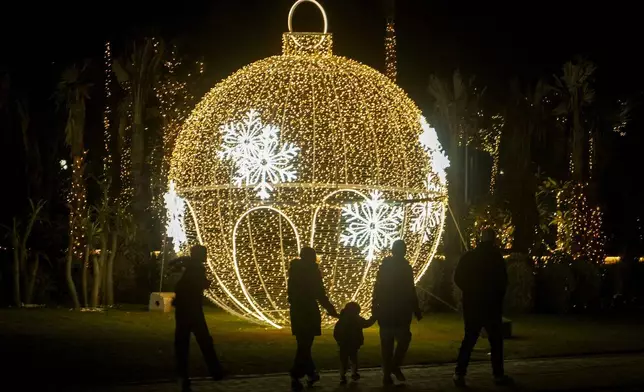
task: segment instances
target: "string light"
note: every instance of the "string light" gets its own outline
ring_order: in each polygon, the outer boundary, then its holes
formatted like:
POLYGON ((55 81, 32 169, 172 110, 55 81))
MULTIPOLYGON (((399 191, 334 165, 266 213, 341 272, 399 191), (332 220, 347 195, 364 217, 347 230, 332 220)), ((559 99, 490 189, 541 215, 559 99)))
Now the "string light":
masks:
POLYGON ((588 171, 589 179, 592 179, 593 173, 594 153, 595 153, 594 148, 594 138, 592 133, 593 132, 589 130, 588 135, 589 133, 589 169, 588 171))
POLYGON ((103 118, 104 126, 104 140, 105 154, 103 162, 104 166, 104 173, 108 174, 112 162, 111 149, 110 119, 111 113, 110 101, 111 97, 112 69, 112 62, 111 45, 110 41, 106 41, 105 46, 104 58, 105 74, 104 84, 105 96, 105 101, 103 118))
POLYGON ((482 133, 482 144, 483 150, 492 156, 492 164, 489 189, 491 196, 495 193, 497 177, 499 173, 500 146, 502 130, 504 126, 504 116, 496 114, 492 116, 492 126, 490 132, 486 132, 482 133))
MULTIPOLYGON (((179 132, 171 159, 169 179, 175 183, 177 194, 185 200, 189 217, 184 223, 188 241, 199 241, 208 247, 210 272, 213 284, 206 296, 223 308, 242 317, 277 327, 287 325, 289 321, 286 286, 288 266, 304 243, 314 246, 320 257, 320 268, 328 294, 336 307, 354 299, 367 310, 379 261, 387 254, 386 245, 395 237, 407 241, 409 258, 416 280, 420 279, 436 251, 445 221, 446 183, 435 170, 432 151, 442 151, 437 139, 424 148, 420 138, 424 130, 419 109, 400 88, 384 75, 355 61, 332 54, 332 35, 323 33, 284 33, 283 54, 261 60, 244 67, 214 87, 196 107, 179 132), (252 109, 261 119, 261 130, 270 125, 280 130, 271 132, 272 144, 297 146, 299 152, 288 158, 296 177, 283 181, 270 181, 271 189, 267 198, 257 194, 257 181, 236 181, 237 162, 222 152, 241 147, 226 143, 225 125, 247 122, 252 109), (377 211, 396 211, 396 223, 387 221, 387 238, 374 239, 378 244, 365 251, 366 242, 346 240, 352 220, 364 218, 367 206, 377 200, 377 211), (412 227, 419 212, 412 207, 418 203, 430 205, 439 222, 426 219, 425 227, 412 227)), ((367 242, 378 225, 386 217, 381 215, 367 229, 367 242)))
MULTIPOLYGON (((171 157, 174 144, 180 128, 190 111, 195 98, 191 93, 189 87, 189 82, 194 82, 195 77, 191 77, 192 73, 186 78, 179 78, 179 71, 183 63, 177 54, 177 46, 171 46, 168 57, 163 63, 163 75, 161 80, 155 85, 154 89, 162 119, 163 139, 161 149, 162 158, 152 167, 158 185, 152 195, 153 199, 154 210, 161 221, 169 212, 164 206, 164 193, 168 189, 164 188, 168 183, 167 177, 169 170, 171 157)), ((202 75, 204 71, 204 63, 200 61, 193 63, 198 69, 197 75, 202 75)))
POLYGON ((69 197, 69 202, 71 207, 69 216, 70 222, 70 241, 72 254, 77 260, 81 260, 84 253, 85 239, 85 218, 87 214, 86 187, 85 189, 83 171, 84 173, 84 164, 85 152, 83 151, 81 155, 74 156, 72 166, 72 180, 71 189, 69 197))
POLYGON ((394 82, 396 82, 397 74, 396 40, 395 30, 394 25, 394 20, 391 16, 387 21, 385 32, 385 75, 390 78, 394 82))
POLYGON ((602 232, 602 226, 603 214, 600 207, 591 207, 587 200, 585 184, 574 183, 557 193, 557 206, 560 216, 560 223, 557 227, 557 249, 570 254, 575 261, 583 257, 594 263, 601 263, 604 259, 604 248, 605 238, 602 232))

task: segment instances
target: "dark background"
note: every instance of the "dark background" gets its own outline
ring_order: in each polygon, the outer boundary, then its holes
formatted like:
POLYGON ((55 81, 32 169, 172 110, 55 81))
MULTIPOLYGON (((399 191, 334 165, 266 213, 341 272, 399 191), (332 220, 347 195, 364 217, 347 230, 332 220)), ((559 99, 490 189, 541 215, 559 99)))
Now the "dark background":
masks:
MULTIPOLYGON (((430 73, 449 75, 457 67, 466 75, 476 75, 478 84, 488 87, 488 99, 501 101, 510 78, 517 76, 527 82, 559 72, 563 63, 579 53, 598 64, 596 83, 597 94, 612 99, 627 98, 637 103, 643 99, 644 83, 641 43, 643 18, 635 3, 615 1, 597 3, 576 1, 477 2, 438 0, 397 0, 396 25, 398 48, 398 82, 426 113, 430 105, 426 87, 430 73)), ((6 2, 0 27, 0 68, 11 73, 15 85, 29 97, 34 121, 48 121, 37 128, 53 139, 63 131, 60 121, 51 120, 52 95, 61 70, 72 62, 88 58, 101 65, 105 39, 114 42, 115 50, 130 37, 155 34, 178 44, 182 53, 203 60, 206 65, 205 90, 244 65, 281 52, 281 33, 287 30, 287 15, 293 0, 187 0, 176 2, 114 0, 110 2, 6 2)), ((640 106, 634 114, 626 137, 611 137, 602 148, 609 151, 599 174, 600 196, 605 212, 605 229, 610 238, 608 253, 620 252, 626 244, 641 243, 642 228, 638 220, 644 217, 642 175, 642 123, 640 106)), ((383 70, 384 15, 380 0, 322 0, 329 19, 329 31, 334 34, 334 53, 358 60, 377 69, 383 70)), ((19 135, 9 134, 15 130, 2 129, 1 162, 5 175, 5 204, 0 219, 5 224, 15 213, 15 206, 24 206, 24 194, 10 191, 12 186, 20 187, 22 176, 19 135)), ((320 31, 322 23, 317 8, 304 3, 295 14, 294 26, 297 31, 320 31)), ((98 120, 98 127, 88 129, 88 144, 102 132, 98 111, 89 115, 88 122, 98 120)))

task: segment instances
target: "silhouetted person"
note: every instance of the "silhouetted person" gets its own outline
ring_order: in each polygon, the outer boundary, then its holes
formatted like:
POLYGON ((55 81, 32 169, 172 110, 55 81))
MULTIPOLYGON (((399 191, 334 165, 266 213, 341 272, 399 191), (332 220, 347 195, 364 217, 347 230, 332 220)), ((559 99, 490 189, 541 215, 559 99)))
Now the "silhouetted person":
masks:
POLYGON ((499 384, 508 384, 512 380, 504 374, 503 351, 502 315, 503 301, 507 284, 507 273, 505 263, 501 253, 495 244, 495 232, 491 229, 486 229, 482 232, 480 242, 476 249, 470 251, 463 255, 456 269, 454 277, 455 284, 461 289, 462 293, 465 333, 460 349, 454 377, 454 381, 457 386, 465 386, 465 378, 472 351, 479 337, 482 328, 486 329, 491 348, 491 359, 495 381, 499 384))
POLYGON ((292 261, 289 268, 288 287, 288 299, 290 306, 290 314, 292 334, 296 337, 297 349, 293 366, 290 372, 292 380, 292 389, 299 392, 304 388, 299 379, 307 375, 309 387, 318 381, 320 377, 316 370, 312 357, 311 349, 315 336, 321 336, 321 316, 318 303, 327 310, 330 315, 335 317, 339 316, 327 297, 319 268, 316 262, 316 251, 309 247, 303 247, 300 252, 300 258, 292 261))
POLYGON ((200 245, 195 245, 190 250, 190 257, 182 258, 185 268, 182 276, 176 285, 174 302, 176 323, 175 336, 175 350, 177 370, 183 392, 191 391, 188 373, 188 365, 190 338, 190 334, 193 333, 199 345, 213 380, 220 380, 223 376, 223 371, 215 351, 212 338, 207 326, 203 310, 203 291, 209 287, 210 283, 206 276, 205 265, 207 253, 206 248, 200 245))
POLYGON ((392 374, 400 381, 405 381, 405 377, 400 368, 410 344, 412 335, 410 329, 412 318, 414 314, 419 321, 422 317, 415 288, 412 268, 405 258, 406 250, 406 245, 404 241, 398 240, 392 244, 392 256, 385 258, 382 263, 378 272, 373 292, 372 311, 373 316, 377 319, 380 327, 380 334, 383 366, 383 384, 388 385, 393 384, 392 374))
POLYGON ((350 361, 352 369, 352 373, 351 378, 357 382, 360 378, 358 371, 358 352, 360 348, 364 343, 364 338, 363 329, 372 326, 376 321, 374 317, 367 320, 360 316, 361 309, 358 303, 354 302, 349 302, 341 312, 339 319, 334 328, 334 337, 339 347, 340 358, 341 362, 340 375, 340 384, 347 384, 346 374, 350 361))

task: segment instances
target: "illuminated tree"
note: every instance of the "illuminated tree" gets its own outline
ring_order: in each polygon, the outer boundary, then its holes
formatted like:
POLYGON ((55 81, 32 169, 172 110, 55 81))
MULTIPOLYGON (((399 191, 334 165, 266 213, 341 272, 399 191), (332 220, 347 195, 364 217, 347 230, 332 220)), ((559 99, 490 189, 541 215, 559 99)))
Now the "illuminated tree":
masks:
POLYGON ((139 238, 141 245, 145 247, 149 245, 149 210, 151 196, 149 191, 150 187, 150 171, 147 165, 150 147, 145 145, 150 135, 146 122, 150 103, 155 97, 155 87, 160 77, 164 47, 160 41, 150 38, 146 38, 141 43, 133 42, 129 54, 115 61, 113 69, 119 83, 126 93, 120 108, 122 133, 124 155, 122 165, 123 178, 128 181, 128 174, 131 175, 131 188, 121 190, 128 194, 131 189, 133 214, 139 226, 139 238), (130 168, 126 168, 128 157, 131 164, 130 168), (131 145, 127 146, 129 140, 131 145))
POLYGON ((396 82, 397 72, 396 34, 395 31, 395 0, 383 0, 383 4, 386 16, 385 39, 385 75, 389 77, 392 81, 396 82))
POLYGON ((70 213, 70 223, 69 246, 66 264, 66 277, 70 293, 75 308, 80 308, 80 304, 72 275, 72 263, 83 263, 82 256, 85 249, 85 231, 84 224, 87 213, 86 186, 84 175, 85 162, 84 136, 86 113, 86 101, 89 97, 89 92, 91 84, 84 81, 84 73, 88 64, 79 67, 75 65, 68 68, 63 72, 62 77, 58 85, 58 100, 65 105, 67 112, 67 120, 65 128, 65 140, 70 149, 72 164, 72 183, 69 197, 70 213))
POLYGON ((548 102, 548 93, 552 90, 542 79, 533 85, 521 85, 518 80, 514 80, 510 86, 509 99, 504 112, 505 123, 502 142, 503 146, 502 160, 505 173, 503 181, 503 194, 509 202, 509 207, 512 213, 512 221, 515 228, 514 237, 514 250, 519 252, 526 253, 533 247, 535 239, 535 228, 538 223, 538 212, 534 197, 537 190, 537 179, 535 175, 534 152, 538 142, 543 139, 553 125, 553 119, 548 102))
POLYGON ((575 62, 568 62, 564 64, 562 77, 555 76, 555 86, 561 98, 560 105, 555 109, 555 114, 565 116, 569 133, 571 150, 570 157, 570 171, 573 179, 581 183, 586 175, 586 167, 585 162, 587 139, 587 129, 584 116, 585 110, 595 100, 595 91, 591 85, 596 67, 592 62, 582 59, 575 62))

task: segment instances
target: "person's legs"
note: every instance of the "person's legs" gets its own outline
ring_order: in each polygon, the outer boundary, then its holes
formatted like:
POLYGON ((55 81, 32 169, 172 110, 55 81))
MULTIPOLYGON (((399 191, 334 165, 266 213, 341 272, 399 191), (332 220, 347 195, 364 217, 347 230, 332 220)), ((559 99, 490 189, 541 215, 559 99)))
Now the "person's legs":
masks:
POLYGON ((383 372, 385 377, 390 377, 392 370, 392 364, 394 353, 395 329, 381 326, 380 329, 381 351, 382 355, 382 366, 383 372))
POLYGON ((360 376, 358 372, 358 349, 354 349, 349 353, 348 357, 351 363, 352 374, 352 378, 356 381, 360 378, 360 376))
POLYGON ((457 376, 464 376, 466 375, 472 351, 478 339, 482 327, 481 323, 475 320, 469 320, 465 319, 465 331, 463 340, 459 351, 455 373, 457 376))
POLYGON ((296 335, 297 348, 293 366, 291 370, 291 378, 299 379, 306 375, 311 375, 315 373, 315 366, 312 359, 311 351, 314 338, 313 336, 296 335))
POLYGON ((342 347, 341 346, 339 351, 340 359, 340 364, 341 362, 340 373, 341 377, 344 378, 348 369, 349 363, 349 354, 347 349, 342 347))
POLYGON ((403 362, 410 345, 411 340, 412 336, 409 326, 395 328, 395 339, 397 343, 393 359, 393 370, 399 369, 403 362))
POLYGON ((191 328, 189 320, 179 316, 176 319, 175 337, 174 344, 175 348, 176 370, 184 391, 190 390, 190 383, 188 375, 188 362, 190 338, 191 328))
POLYGON ((485 323, 485 328, 487 332, 491 350, 491 360, 494 378, 500 378, 504 376, 503 342, 502 319, 501 317, 495 318, 485 323))
POLYGON ((206 324, 204 313, 195 316, 192 331, 202 352, 202 353, 212 378, 218 380, 223 376, 223 371, 215 350, 213 340, 206 324))

